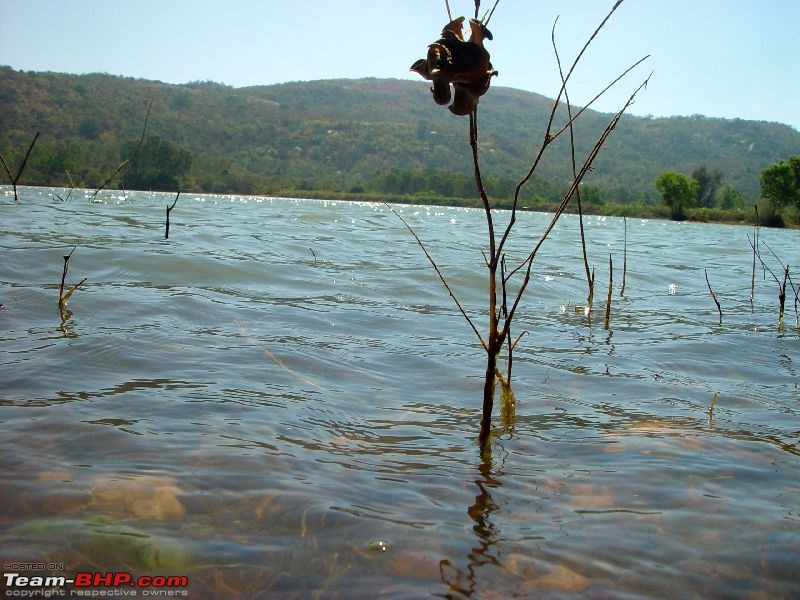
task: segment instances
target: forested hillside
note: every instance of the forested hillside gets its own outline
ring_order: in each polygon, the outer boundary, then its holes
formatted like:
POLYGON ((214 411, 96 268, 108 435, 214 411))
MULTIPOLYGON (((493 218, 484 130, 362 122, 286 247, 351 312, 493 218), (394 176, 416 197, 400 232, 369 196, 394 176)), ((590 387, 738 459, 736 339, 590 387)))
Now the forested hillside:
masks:
MULTIPOLYGON (((178 85, 99 74, 78 76, 53 73, 25 73, 0 67, 0 152, 12 166, 19 163, 36 130, 42 132, 20 183, 67 186, 69 173, 76 186, 97 187, 125 160, 131 158, 141 136, 148 107, 153 102, 146 128, 146 139, 135 160, 112 182, 112 186, 170 188, 178 186, 198 191, 275 194, 306 191, 475 198, 465 117, 456 117, 432 102, 425 82, 373 79, 302 82, 236 89, 207 81, 178 85)), ((652 183, 661 171, 672 170, 690 174, 700 167, 722 174, 721 186, 729 185, 750 200, 758 196, 758 174, 763 168, 800 151, 800 133, 789 126, 773 123, 693 117, 645 118, 625 116, 586 179, 586 194, 597 202, 657 202, 659 197, 652 183)), ((488 190, 498 199, 509 196, 517 179, 526 172, 540 142, 551 101, 541 95, 494 86, 480 104, 481 153, 488 190)), ((526 202, 555 199, 567 183, 570 170, 566 143, 558 144, 525 197, 526 202)), ((610 116, 590 111, 576 130, 579 154, 586 153, 610 116)))

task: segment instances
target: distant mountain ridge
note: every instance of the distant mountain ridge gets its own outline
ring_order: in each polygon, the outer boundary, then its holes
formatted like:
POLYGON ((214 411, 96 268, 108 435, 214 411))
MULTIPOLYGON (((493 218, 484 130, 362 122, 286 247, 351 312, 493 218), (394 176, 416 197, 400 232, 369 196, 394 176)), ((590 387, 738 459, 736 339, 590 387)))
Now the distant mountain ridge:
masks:
MULTIPOLYGON (((198 190, 272 194, 284 189, 375 190, 407 185, 413 194, 413 174, 425 173, 459 196, 471 172, 466 117, 456 117, 432 102, 426 82, 384 79, 328 80, 239 88, 204 81, 178 85, 102 74, 80 75, 23 72, 0 66, 0 152, 7 158, 21 155, 37 129, 42 133, 22 183, 66 186, 66 170, 78 185, 97 186, 123 161, 123 143, 140 137, 147 105, 154 98, 146 132, 191 151, 193 159, 188 183, 198 190)), ((723 181, 754 200, 758 195, 758 174, 766 166, 800 152, 800 131, 778 123, 700 117, 649 118, 624 116, 585 182, 602 190, 606 196, 622 202, 657 202, 658 196, 653 183, 660 171, 674 170, 688 174, 700 166, 722 171, 723 181)), ((538 94, 498 86, 492 88, 480 102, 480 152, 485 176, 503 190, 526 172, 541 141, 552 100, 538 94)), ((566 143, 555 143, 552 153, 537 172, 539 195, 552 196, 568 181, 571 168, 566 143)), ((576 128, 579 157, 586 153, 611 116, 588 110, 576 128)))

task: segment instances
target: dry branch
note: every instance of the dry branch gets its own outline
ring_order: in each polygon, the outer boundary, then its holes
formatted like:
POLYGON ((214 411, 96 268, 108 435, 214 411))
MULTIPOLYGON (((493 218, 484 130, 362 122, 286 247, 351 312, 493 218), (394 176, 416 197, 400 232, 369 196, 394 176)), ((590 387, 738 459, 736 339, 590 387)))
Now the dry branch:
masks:
POLYGON ((620 296, 624 296, 624 292, 626 283, 627 261, 627 218, 623 217, 624 228, 623 249, 623 269, 620 296))
MULTIPOLYGON (((751 246, 754 250, 754 254, 758 259, 761 264, 765 274, 765 277, 768 271, 778 286, 779 311, 778 320, 778 325, 779 329, 783 327, 783 322, 786 294, 786 283, 791 281, 789 275, 789 267, 781 262, 777 255, 766 242, 761 241, 762 245, 767 248, 783 270, 783 280, 781 281, 771 268, 768 266, 761 256, 761 253, 757 251, 757 246, 748 234, 748 240, 751 246)), ((795 302, 797 303, 797 293, 795 302)), ((794 292, 793 284, 792 288, 794 292)))
POLYGON ((64 262, 60 287, 59 294, 59 300, 58 305, 63 318, 66 308, 66 303, 72 295, 88 278, 83 278, 80 282, 65 292, 64 289, 69 266, 69 261, 76 248, 77 247, 73 247, 69 254, 63 256, 64 262))
POLYGON ((99 192, 103 190, 128 164, 135 159, 139 152, 144 141, 150 113, 154 101, 153 97, 148 106, 139 142, 132 156, 121 163, 116 169, 103 183, 99 188, 97 188, 89 199, 91 201, 97 196, 99 192))
POLYGON ((754 242, 751 244, 753 248, 753 257, 751 279, 751 287, 750 298, 751 310, 754 301, 755 277, 756 258, 757 252, 759 219, 758 216, 758 208, 756 204, 755 208, 754 242))
POLYGON ((69 200, 75 187, 74 182, 68 170, 64 170, 68 178, 70 183, 70 187, 68 192, 66 198, 61 197, 59 194, 54 192, 54 194, 60 201, 64 202, 69 200))
POLYGON ((526 273, 515 300, 509 313, 509 319, 513 317, 530 278, 532 262, 541 246, 549 235, 559 218, 563 214, 582 179, 589 170, 595 158, 604 145, 608 137, 615 128, 624 113, 633 102, 639 91, 648 84, 650 75, 631 95, 623 108, 615 114, 589 154, 579 172, 578 176, 573 182, 544 232, 530 253, 514 271, 526 267, 526 273))
MULTIPOLYGON (((414 237, 462 314, 478 337, 487 355, 482 413, 479 440, 482 452, 488 452, 495 385, 498 379, 506 384, 510 381, 514 347, 521 337, 511 343, 511 324, 531 278, 533 261, 539 249, 575 195, 580 203, 579 185, 592 166, 594 160, 626 110, 649 80, 649 76, 632 93, 623 107, 611 119, 591 150, 580 165, 575 158, 575 142, 573 124, 592 104, 647 57, 635 62, 601 91, 585 106, 573 114, 566 88, 572 74, 589 46, 623 0, 618 0, 585 44, 566 73, 561 70, 560 59, 556 50, 562 84, 552 109, 541 145, 525 175, 520 179, 515 188, 509 220, 498 239, 493 218, 492 204, 484 186, 479 158, 477 101, 470 112, 452 112, 469 115, 469 139, 476 185, 485 214, 489 248, 482 251, 488 271, 488 333, 485 339, 466 312, 417 234, 397 212, 387 205, 404 224, 414 237), (573 181, 548 225, 530 251, 518 265, 507 272, 504 249, 515 224, 521 189, 530 181, 550 143, 569 128, 572 153, 573 181), (563 96, 567 100, 568 122, 554 133, 554 118, 563 96), (497 368, 498 356, 508 339, 508 376, 504 379, 497 368), (509 283, 518 273, 521 279, 513 293, 509 294, 509 283), (501 276, 498 284, 498 268, 501 276)), ((411 68, 427 79, 432 80, 437 76, 440 62, 443 70, 453 65, 429 53, 429 58, 417 61, 411 68)), ((462 40, 460 31, 453 30, 454 24, 460 24, 463 18, 451 19, 437 44, 446 48, 453 39, 462 40)), ((590 303, 593 294, 594 276, 590 275, 581 216, 581 228, 585 266, 589 288, 590 303)), ((497 5, 497 0, 492 10, 485 15, 483 23, 473 22, 473 34, 479 25, 484 28, 497 5)), ((434 88, 434 98, 440 105, 445 95, 443 90, 439 99, 434 88)), ((494 72, 485 72, 479 69, 478 75, 490 77, 494 72)), ((475 5, 477 19, 480 3, 476 0, 475 5)), ((479 91, 485 94, 488 84, 479 91)), ((611 289, 609 284, 609 311, 611 289)), ((446 0, 449 19, 449 5, 446 0)))
POLYGON ((605 317, 604 324, 604 329, 607 330, 609 329, 611 309, 612 299, 613 275, 613 263, 611 253, 609 256, 609 279, 607 297, 605 317))
POLYGON ((705 277, 710 294, 716 305, 719 315, 719 323, 722 324, 722 316, 723 316, 720 304, 717 297, 710 284, 709 278, 707 273, 707 269, 704 269, 705 277))
POLYGON ((176 205, 181 192, 181 190, 179 189, 172 205, 166 208, 166 218, 165 235, 165 239, 169 239, 170 219, 170 214, 176 205))
MULTIPOLYGON (((551 35, 551 40, 562 84, 569 123, 569 137, 572 174, 574 180, 577 176, 577 172, 573 121, 572 116, 572 107, 566 86, 566 82, 557 46, 555 42, 555 23, 551 35)), ((586 247, 585 231, 584 227, 580 187, 576 188, 576 197, 578 212, 582 253, 588 289, 587 296, 587 304, 588 310, 587 315, 591 320, 591 312, 593 301, 594 283, 593 278, 590 272, 586 247)))
POLYGON ((406 227, 415 239, 439 277, 445 288, 458 307, 462 315, 475 333, 484 349, 486 349, 486 344, 477 328, 466 312, 464 308, 452 290, 432 257, 427 250, 424 244, 414 230, 400 214, 391 207, 387 202, 383 204, 397 216, 406 227))
POLYGON ((24 170, 33 148, 41 132, 37 131, 27 150, 27 151, 17 171, 16 177, 12 174, 7 164, 0 154, 0 161, 12 184, 14 194, 15 202, 18 202, 18 195, 17 186, 24 170))
POLYGON ((710 404, 708 414, 708 424, 710 428, 713 420, 713 414, 716 402, 718 397, 718 393, 714 391, 710 404))

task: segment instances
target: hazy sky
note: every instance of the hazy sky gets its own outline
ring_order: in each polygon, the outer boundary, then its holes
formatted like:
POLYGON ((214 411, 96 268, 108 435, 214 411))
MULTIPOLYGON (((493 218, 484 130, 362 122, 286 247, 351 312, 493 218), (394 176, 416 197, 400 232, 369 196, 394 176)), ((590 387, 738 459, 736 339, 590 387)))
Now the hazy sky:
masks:
MULTIPOLYGON (((179 83, 208 79, 237 87, 291 81, 368 76, 419 79, 408 70, 413 61, 425 55, 427 45, 436 39, 447 19, 445 0, 0 0, 0 63, 16 69, 78 73, 101 72, 179 83)), ((580 105, 635 60, 649 53, 652 57, 621 85, 619 92, 595 106, 604 111, 616 110, 626 95, 653 70, 652 81, 629 112, 659 116, 701 114, 711 116, 778 121, 800 129, 800 0, 625 0, 590 50, 582 69, 577 71, 570 91, 573 102, 580 105)), ((489 26, 495 40, 486 43, 500 76, 492 83, 556 96, 559 82, 549 35, 557 15, 556 36, 563 62, 569 61, 612 6, 613 0, 500 0, 489 26)), ((474 14, 474 0, 449 0, 454 16, 474 14)), ((481 13, 490 8, 495 0, 483 0, 481 13)))

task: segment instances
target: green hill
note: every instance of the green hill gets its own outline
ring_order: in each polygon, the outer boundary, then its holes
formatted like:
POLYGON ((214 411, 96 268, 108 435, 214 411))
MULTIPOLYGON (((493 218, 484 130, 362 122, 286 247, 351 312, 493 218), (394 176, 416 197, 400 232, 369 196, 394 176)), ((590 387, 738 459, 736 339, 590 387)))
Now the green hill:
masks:
MULTIPOLYGON (((235 89, 208 81, 179 85, 99 74, 83 75, 23 72, 0 66, 0 152, 13 165, 19 162, 35 131, 42 132, 21 183, 68 186, 67 170, 77 186, 97 187, 132 153, 141 135, 147 107, 154 100, 146 131, 174 151, 188 151, 191 166, 179 177, 184 188, 198 191, 275 194, 308 191, 475 198, 467 136, 468 121, 432 103, 426 82, 377 79, 313 81, 235 89)), ((653 183, 660 171, 674 170, 690 174, 700 166, 723 173, 722 185, 730 185, 751 200, 758 195, 758 174, 765 166, 800 152, 800 133, 789 126, 773 123, 700 117, 644 118, 625 116, 585 181, 596 201, 656 203, 659 199, 653 183)), ((508 197, 517 179, 526 172, 541 140, 552 101, 538 94, 494 86, 480 103, 481 156, 488 189, 495 198, 508 197)), ((564 139, 542 165, 525 201, 554 200, 569 181, 568 149, 564 139)), ((611 116, 588 111, 576 130, 579 156, 586 153, 611 116)), ((140 163, 138 180, 129 172, 127 182, 141 186, 148 169, 158 168, 156 157, 149 168, 140 163)), ((127 183, 119 178, 112 185, 127 183)))

